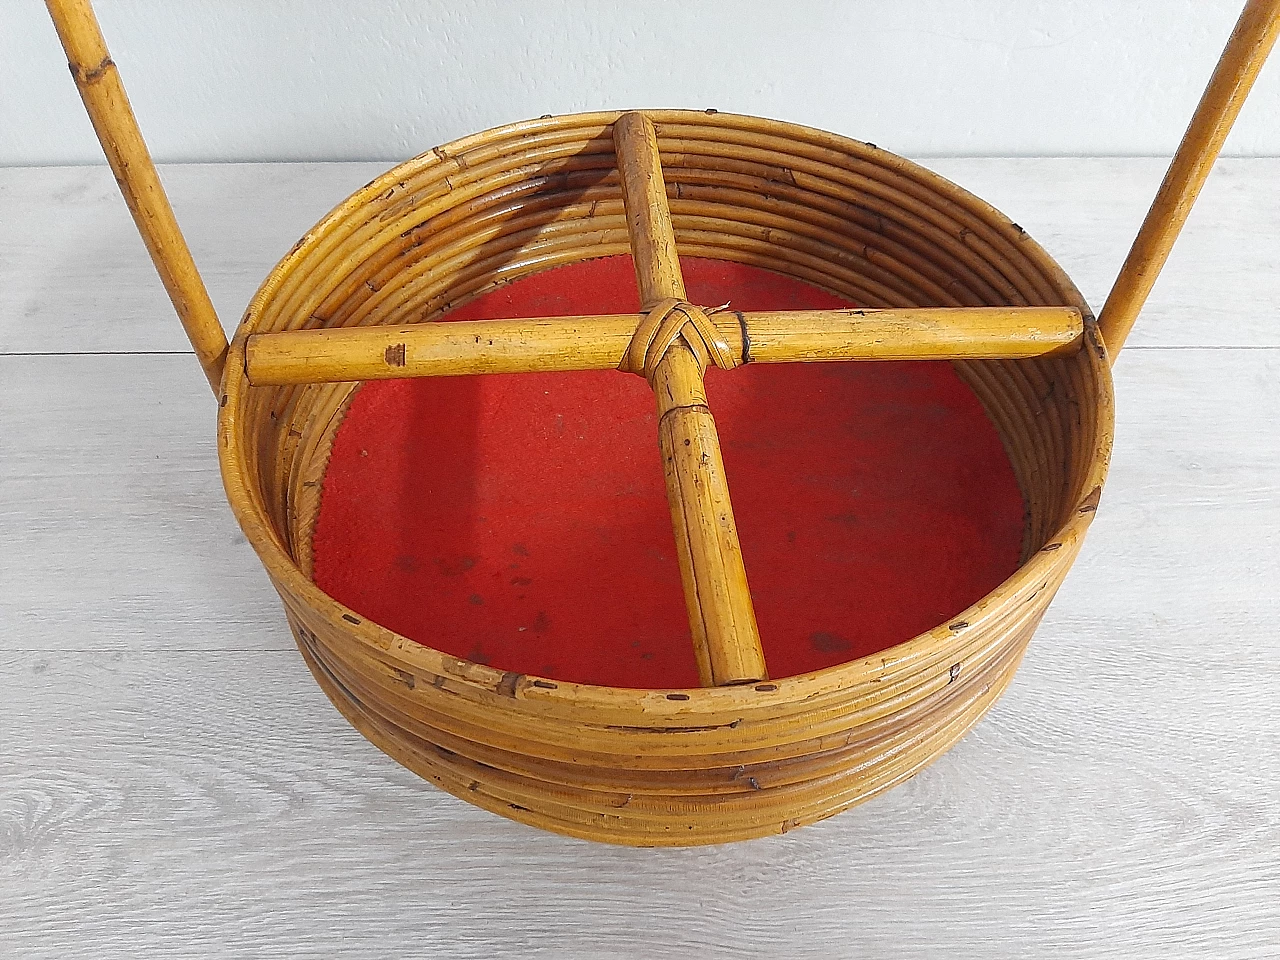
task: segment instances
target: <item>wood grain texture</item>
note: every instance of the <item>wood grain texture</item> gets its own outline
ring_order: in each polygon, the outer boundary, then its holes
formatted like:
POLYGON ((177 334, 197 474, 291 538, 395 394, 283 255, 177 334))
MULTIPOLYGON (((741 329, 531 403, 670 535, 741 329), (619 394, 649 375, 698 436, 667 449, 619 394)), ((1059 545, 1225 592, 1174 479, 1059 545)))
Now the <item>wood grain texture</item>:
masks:
MULTIPOLYGON (((0 306, 0 352, 190 351, 108 167, 0 168, 0 253, 6 293, 0 306)), ((164 165, 159 173, 225 329, 230 333, 265 274, 306 230, 330 208, 387 167, 378 163, 164 165)))
MULTIPOLYGON (((1089 539, 1006 696, 960 745, 905 785, 832 820, 783 837, 720 848, 639 852, 565 840, 487 815, 433 789, 377 752, 336 715, 298 661, 273 592, 222 501, 205 390, 188 357, 0 356, 0 832, 0 957, 359 956, 556 956, 791 957, 902 956, 1273 957, 1280 924, 1280 747, 1275 630, 1280 608, 1280 350, 1220 348, 1277 344, 1275 273, 1259 269, 1280 255, 1275 161, 1237 161, 1214 173, 1117 371, 1117 444, 1106 495, 1089 539), (71 639, 80 652, 54 661, 46 651, 71 639), (1170 289, 1188 292, 1190 302, 1158 304, 1170 289), (1208 349, 1134 350, 1155 343, 1208 349)), ((1000 205, 1047 243, 1095 299, 1117 267, 1162 169, 1161 161, 962 161, 931 164, 1000 205), (1094 192, 1134 195, 1113 211, 1094 192), (1107 234, 1113 245, 1088 250, 1085 238, 1107 234)), ((154 293, 152 308, 119 318, 132 348, 182 340, 140 246, 109 275, 68 247, 39 257, 11 242, 14 206, 38 222, 34 182, 89 182, 102 170, 2 172, 0 287, 29 293, 37 265, 43 319, 21 333, 65 352, 77 303, 125 311, 130 296, 154 293), (26 183, 28 200, 10 206, 13 183, 26 183)), ((224 226, 177 212, 220 256, 222 272, 205 269, 216 292, 255 282, 301 229, 273 247, 260 235, 238 252, 233 230, 258 212, 221 192, 231 178, 266 172, 297 191, 312 168, 185 168, 191 199, 224 226)), ((0 303, 0 350, 13 353, 22 297, 0 303)), ((313 196, 310 219, 350 187, 313 196)), ((76 209, 74 200, 48 206, 45 218, 76 209)))

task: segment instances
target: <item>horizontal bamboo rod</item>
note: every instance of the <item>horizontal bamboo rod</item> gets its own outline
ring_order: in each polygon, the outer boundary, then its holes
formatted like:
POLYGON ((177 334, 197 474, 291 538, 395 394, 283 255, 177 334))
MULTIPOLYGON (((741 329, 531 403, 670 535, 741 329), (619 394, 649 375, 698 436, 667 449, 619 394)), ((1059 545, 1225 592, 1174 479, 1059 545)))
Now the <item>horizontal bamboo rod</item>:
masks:
POLYGON ((1099 316, 1099 330, 1114 362, 1158 277, 1239 112, 1280 31, 1280 0, 1251 0, 1245 6, 1198 105, 1155 198, 1099 316))
MULTIPOLYGON (((647 374, 657 400, 659 441, 685 598, 700 676, 704 686, 744 683, 767 679, 768 675, 745 571, 715 424, 703 392, 702 365, 689 344, 677 338, 647 374)), ((628 228, 642 307, 648 311, 664 300, 686 298, 654 128, 647 118, 635 112, 622 115, 615 123, 613 133, 628 228)))
MULTIPOLYGON (((254 386, 494 373, 577 371, 618 368, 642 315, 620 314, 553 318, 437 322, 403 326, 319 329, 252 335, 246 345, 246 374, 254 386)), ((742 362, 932 359, 1019 359, 1068 352, 1079 347, 1083 331, 1082 314, 1074 307, 980 307, 867 310, 818 310, 751 312, 722 311, 709 317, 742 362)))
POLYGON ((70 69, 86 109, 126 203, 214 393, 219 391, 228 343, 164 191, 115 66, 110 57, 89 0, 45 0, 67 56, 70 69))

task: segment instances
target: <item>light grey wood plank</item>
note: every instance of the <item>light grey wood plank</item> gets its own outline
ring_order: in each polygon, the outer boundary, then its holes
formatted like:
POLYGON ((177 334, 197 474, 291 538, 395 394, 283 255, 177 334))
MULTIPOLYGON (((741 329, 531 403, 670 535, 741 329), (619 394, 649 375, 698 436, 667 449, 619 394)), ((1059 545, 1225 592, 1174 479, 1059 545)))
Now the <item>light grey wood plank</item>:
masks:
POLYGON ((0 775, 0 954, 25 957, 248 956, 796 957, 900 956, 1257 957, 1271 956, 1280 922, 1280 808, 1273 797, 1280 764, 1272 682, 1280 657, 1269 634, 1205 637, 1186 627, 1161 633, 1161 650, 1118 649, 1103 629, 1073 629, 1050 617, 1009 694, 956 749, 901 788, 825 823, 768 840, 694 851, 633 851, 566 840, 502 820, 444 795, 380 755, 335 715, 291 652, 10 655, 0 665, 6 747, 0 775))
MULTIPOLYGON (((0 352, 190 350, 108 168, 100 167, 0 168, 0 268, 5 294, 0 304, 0 352)), ((162 168, 162 179, 224 327, 232 331, 268 271, 314 223, 336 204, 389 166, 375 163, 173 165, 162 168)))
POLYGON ((3 647, 95 649, 117 647, 238 649, 287 644, 279 603, 228 508, 218 472, 215 435, 216 405, 190 355, 0 357, 0 554, 0 622, 7 624, 3 647))
MULTIPOLYGON (((288 645, 275 596, 228 510, 217 472, 212 402, 189 356, 119 356, 111 357, 0 357, 0 543, 0 620, 10 625, 6 647, 21 649, 253 649, 288 645)), ((1162 621, 1190 622, 1205 630, 1259 630, 1280 618, 1280 350, 1151 350, 1125 354, 1118 367, 1118 433, 1113 465, 1098 519, 1054 610, 1064 617, 1104 618, 1122 635, 1162 621)))
MULTIPOLYGON (((7 293, 0 305, 0 352, 184 350, 184 339, 106 168, 0 168, 0 268, 7 293)), ((1280 345, 1280 327, 1273 314, 1242 311, 1242 306, 1280 303, 1280 158, 1224 159, 1213 174, 1133 337, 1137 345, 1280 345)), ((379 164, 168 165, 162 173, 223 322, 230 330, 268 270, 310 226, 340 200, 385 168, 379 164)), ((1163 159, 932 159, 926 163, 1003 209, 1045 245, 1099 309, 1165 168, 1163 159)))
MULTIPOLYGON (((1280 297, 1280 158, 1239 160, 1224 158, 1216 165, 1130 337, 1129 346, 1280 345, 1280 328, 1274 308, 1280 297)), ((985 159, 933 159, 924 163, 988 201, 1020 224, 1058 260, 1095 310, 1099 312, 1166 169, 1168 158, 1063 158, 985 159)))

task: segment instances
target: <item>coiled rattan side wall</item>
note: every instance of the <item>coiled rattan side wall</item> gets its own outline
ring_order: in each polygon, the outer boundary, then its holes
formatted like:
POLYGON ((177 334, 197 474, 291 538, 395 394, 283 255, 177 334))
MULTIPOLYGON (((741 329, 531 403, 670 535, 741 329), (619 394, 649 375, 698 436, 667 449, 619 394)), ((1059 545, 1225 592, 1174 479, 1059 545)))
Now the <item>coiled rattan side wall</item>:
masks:
POLYGON ((301 652, 327 695, 363 734, 406 766, 473 803, 540 827, 599 840, 642 845, 710 843, 775 833, 828 816, 906 778, 947 748, 985 712, 1008 683, 1032 633, 1077 553, 1099 498, 1111 442, 1112 394, 1106 358, 1083 299, 1060 269, 1022 230, 986 204, 929 172, 867 144, 789 124, 715 113, 655 111, 673 219, 681 254, 740 261, 808 280, 867 306, 1076 305, 1087 315, 1085 347, 1070 358, 956 364, 1000 432, 1028 506, 1023 565, 1005 584, 947 624, 868 659, 807 675, 738 687, 653 691, 592 687, 509 673, 460 660, 380 628, 327 597, 310 582, 310 535, 331 437, 356 384, 249 388, 243 373, 244 339, 249 333, 316 327, 428 321, 495 286, 550 266, 629 250, 611 134, 612 113, 548 118, 489 131, 435 150, 390 171, 337 207, 280 262, 254 299, 232 347, 221 400, 219 448, 227 491, 235 513, 281 594, 301 652))

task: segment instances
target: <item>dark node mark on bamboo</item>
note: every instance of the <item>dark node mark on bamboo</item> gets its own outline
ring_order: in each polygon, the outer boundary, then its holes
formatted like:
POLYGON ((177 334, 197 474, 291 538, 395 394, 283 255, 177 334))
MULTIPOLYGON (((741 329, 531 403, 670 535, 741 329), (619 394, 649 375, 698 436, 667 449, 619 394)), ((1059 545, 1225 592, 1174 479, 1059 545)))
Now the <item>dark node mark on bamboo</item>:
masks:
POLYGON ((768 175, 767 180, 775 182, 780 182, 792 186, 798 186, 794 173, 790 168, 784 167, 777 170, 777 175, 768 175))
POLYGON ((673 701, 687 701, 690 699, 689 695, 680 693, 670 693, 666 695, 666 699, 673 701))
POLYGON ((497 692, 501 695, 513 698, 516 696, 516 691, 519 681, 522 679, 523 675, 517 672, 507 671, 503 675, 497 687, 497 692))
POLYGON ((954 682, 959 677, 961 670, 961 664, 958 662, 950 666, 948 673, 949 673, 949 678, 948 683, 954 682))
POLYGON ((67 63, 74 80, 79 85, 91 85, 102 79, 109 69, 115 66, 113 61, 108 55, 96 66, 88 70, 82 70, 76 63, 67 63))
POLYGON ((717 108, 706 108, 704 111, 705 114, 710 115, 715 115, 719 112, 717 108))
POLYGON ((472 780, 469 784, 467 789, 472 792, 476 791, 480 785, 479 781, 472 780))
POLYGON ((384 352, 384 358, 387 365, 391 367, 404 367, 406 364, 406 344, 400 342, 399 344, 389 345, 384 352))
POLYGON ((864 142, 865 146, 872 150, 878 149, 877 144, 870 142, 864 142))
POLYGON ((778 685, 771 683, 765 683, 761 684, 757 684, 754 689, 759 692, 773 692, 778 689, 778 685))
POLYGON ((228 395, 224 393, 225 394, 221 394, 219 401, 219 406, 224 408, 227 404, 229 399, 228 395))
POLYGON ((416 679, 413 674, 395 667, 390 668, 398 679, 406 685, 411 690, 416 687, 416 679))
POLYGON ((372 278, 364 280, 365 287, 372 293, 378 293, 382 287, 373 280, 372 278))
POLYGON ((1100 486, 1093 489, 1085 499, 1078 511, 1080 514, 1084 514, 1096 511, 1100 501, 1102 491, 1100 486))
POLYGON ((636 734, 662 736, 710 732, 733 726, 733 724, 717 724, 694 726, 651 727, 630 725, 614 725, 606 725, 605 729, 636 734))
POLYGON ((1054 552, 1062 547, 1062 543, 1058 542, 1053 542, 1042 547, 1042 552, 1054 552))
POLYGON ((545 680, 538 679, 532 681, 532 686, 544 689, 558 689, 558 684, 545 680))
POLYGON ((529 808, 513 803, 509 803, 508 805, 510 809, 517 811, 526 812, 530 812, 529 808))
POLYGON ((455 165, 459 170, 463 170, 467 169, 467 165, 462 156, 455 156, 450 154, 441 147, 438 146, 433 148, 433 152, 437 157, 443 161, 453 161, 455 165))
POLYGON ((954 632, 958 632, 968 627, 969 623, 963 620, 959 620, 949 625, 948 629, 954 632))
POLYGON ((684 411, 695 411, 704 413, 710 416, 711 412, 708 406, 702 403, 693 403, 670 407, 662 416, 659 422, 661 422, 677 412, 684 411))
POLYGON ((621 808, 627 806, 632 800, 634 796, 633 794, 628 794, 621 801, 611 804, 616 808, 621 808))
POLYGON ((749 784, 754 790, 760 790, 762 789, 760 785, 755 777, 751 777, 747 779, 749 784))
POLYGON ((443 690, 446 679, 444 676, 437 675, 432 682, 432 686, 438 690, 443 690))
POLYGON ((355 625, 359 625, 362 622, 360 618, 348 613, 345 613, 341 615, 343 619, 355 625))
POLYGON ((741 364, 745 365, 751 362, 750 349, 751 345, 748 327, 744 314, 740 311, 734 311, 734 314, 737 319, 739 325, 742 342, 741 364))
POLYGON ((553 118, 553 114, 544 114, 539 117, 540 120, 548 120, 553 118))
POLYGON ((1022 238, 1026 238, 1028 235, 1024 228, 1016 222, 1011 222, 1011 226, 1019 233, 1022 238))

